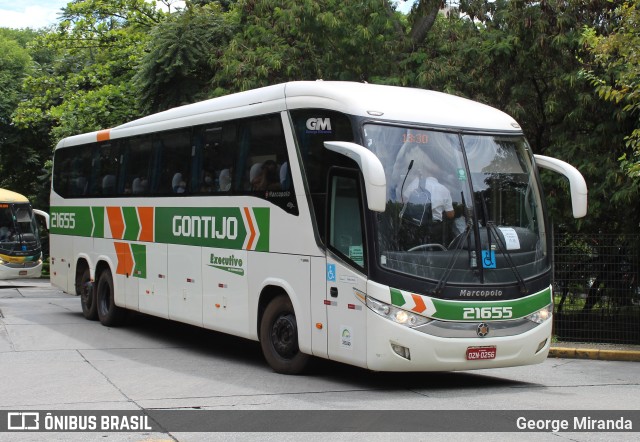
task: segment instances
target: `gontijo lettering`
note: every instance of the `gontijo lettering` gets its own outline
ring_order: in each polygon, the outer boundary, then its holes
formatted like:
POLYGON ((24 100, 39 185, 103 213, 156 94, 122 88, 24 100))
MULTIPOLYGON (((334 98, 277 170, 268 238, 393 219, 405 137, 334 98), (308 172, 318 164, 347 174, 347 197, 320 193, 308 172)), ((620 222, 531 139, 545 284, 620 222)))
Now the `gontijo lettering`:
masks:
POLYGON ((238 219, 231 217, 223 217, 217 221, 215 216, 181 216, 177 215, 173 217, 172 225, 173 229, 172 231, 174 236, 194 237, 199 238, 228 239, 233 240, 237 238, 238 234, 238 219))

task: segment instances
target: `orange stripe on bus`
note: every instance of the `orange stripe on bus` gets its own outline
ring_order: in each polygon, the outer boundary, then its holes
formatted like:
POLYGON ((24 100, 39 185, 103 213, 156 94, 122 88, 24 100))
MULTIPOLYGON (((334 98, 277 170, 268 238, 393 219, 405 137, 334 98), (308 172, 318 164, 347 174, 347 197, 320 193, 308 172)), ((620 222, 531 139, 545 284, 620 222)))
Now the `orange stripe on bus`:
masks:
POLYGON ((141 226, 141 229, 138 240, 141 241, 153 242, 154 236, 153 228, 154 218, 154 207, 139 207, 137 208, 141 226))
POLYGON ((98 142, 110 140, 110 130, 112 129, 107 129, 99 131, 98 130, 97 136, 97 140, 98 142))
POLYGON ((133 258, 129 244, 127 243, 114 242, 118 263, 117 264, 116 273, 123 275, 131 275, 133 270, 134 263, 133 262, 133 258))
POLYGON ((247 244, 247 250, 252 250, 252 248, 253 242, 256 236, 256 232, 252 221, 251 214, 249 210, 249 208, 245 207, 244 210, 247 221, 249 225, 250 235, 249 241, 247 244))
POLYGON ((112 235, 113 239, 122 239, 125 227, 120 207, 106 207, 108 217, 112 235))

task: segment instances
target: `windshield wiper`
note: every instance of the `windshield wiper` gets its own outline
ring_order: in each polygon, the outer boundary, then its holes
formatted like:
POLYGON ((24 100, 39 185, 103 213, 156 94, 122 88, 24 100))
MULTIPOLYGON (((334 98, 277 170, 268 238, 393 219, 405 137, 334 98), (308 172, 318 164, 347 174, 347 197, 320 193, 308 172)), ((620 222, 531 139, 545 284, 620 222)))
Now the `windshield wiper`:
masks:
POLYGON ((414 162, 413 158, 410 162, 406 172, 405 177, 402 184, 401 189, 400 195, 402 207, 399 214, 399 218, 402 219, 404 215, 405 211, 407 207, 404 202, 404 198, 403 191, 409 173, 413 166, 414 162))
POLYGON ((460 240, 456 243, 453 256, 449 260, 441 278, 433 291, 433 294, 440 296, 447 283, 456 261, 462 249, 460 246, 466 242, 469 244, 467 246, 470 268, 477 268, 477 261, 471 252, 471 248, 469 242, 469 236, 472 229, 472 221, 469 215, 463 192, 461 192, 461 199, 463 207, 463 211, 466 226, 464 231, 460 240))

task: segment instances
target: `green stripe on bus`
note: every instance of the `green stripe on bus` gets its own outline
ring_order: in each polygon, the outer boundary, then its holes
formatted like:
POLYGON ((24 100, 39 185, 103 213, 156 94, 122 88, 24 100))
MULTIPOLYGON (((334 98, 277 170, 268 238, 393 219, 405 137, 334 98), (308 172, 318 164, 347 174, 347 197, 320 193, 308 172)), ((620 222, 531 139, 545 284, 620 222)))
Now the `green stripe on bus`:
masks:
POLYGON ((133 241, 137 240, 140 230, 140 223, 139 223, 137 211, 135 207, 123 207, 122 210, 124 222, 126 227, 123 235, 123 239, 133 241))
POLYGON ((93 223, 91 217, 91 207, 52 207, 50 210, 51 214, 50 233, 55 234, 80 236, 85 237, 90 237, 93 229, 93 223))
POLYGON ((94 224, 93 229, 93 237, 98 238, 104 238, 104 214, 105 212, 104 207, 91 207, 91 210, 94 224))
POLYGON ((406 302, 402 294, 399 290, 390 287, 390 291, 392 304, 400 307, 404 305, 406 302))
POLYGON ((415 297, 419 296, 427 306, 432 302, 435 312, 429 312, 428 317, 449 321, 505 320, 522 318, 535 312, 552 303, 551 287, 523 298, 498 301, 458 301, 438 299, 402 291, 394 288, 390 288, 391 303, 396 306, 412 310, 411 306, 416 303, 415 297))
MULTIPOLYGON (((240 208, 192 208, 184 207, 172 208, 160 207, 155 209, 155 242, 161 243, 189 245, 240 250, 250 236, 250 228, 246 227, 240 208)), ((252 250, 269 251, 269 208, 253 208, 255 219, 247 222, 256 222, 259 234, 256 244, 250 244, 252 250)))
POLYGON ((254 208, 253 211, 259 229, 260 235, 258 241, 256 245, 255 250, 260 251, 269 251, 269 243, 270 221, 270 212, 269 208, 254 208))
POLYGON ((146 259, 146 245, 136 244, 131 244, 131 249, 134 261, 133 276, 139 278, 146 279, 147 272, 146 259))
MULTIPOLYGON (((155 242, 241 250, 245 244, 252 250, 261 251, 270 251, 270 208, 254 208, 248 211, 252 217, 245 222, 253 225, 255 237, 251 236, 250 226, 245 225, 242 209, 236 207, 216 208, 156 207, 154 215, 155 242)), ((51 207, 52 219, 50 233, 55 234, 103 238, 105 229, 105 207, 51 207)), ((139 236, 141 227, 136 207, 123 207, 122 211, 125 228, 122 240, 136 241, 139 236)))
POLYGON ((512 319, 521 318, 535 312, 548 305, 552 302, 550 287, 542 291, 524 298, 500 301, 451 301, 432 298, 436 311, 432 318, 453 321, 463 321, 489 319, 512 319), (508 318, 503 314, 501 318, 490 317, 489 313, 485 319, 482 312, 489 312, 491 308, 498 308, 501 312, 503 307, 507 307, 511 308, 511 313, 508 318), (476 313, 481 311, 481 315, 476 313), (464 316, 466 311, 467 317, 464 316))

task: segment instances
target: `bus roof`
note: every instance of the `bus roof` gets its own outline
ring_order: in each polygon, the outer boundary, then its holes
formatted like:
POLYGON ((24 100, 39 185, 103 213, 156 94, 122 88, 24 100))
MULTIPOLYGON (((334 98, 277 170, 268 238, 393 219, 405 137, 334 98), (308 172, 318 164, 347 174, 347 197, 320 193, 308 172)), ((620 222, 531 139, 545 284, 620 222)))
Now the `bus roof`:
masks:
POLYGON ((29 203, 28 199, 24 196, 18 193, 5 189, 0 189, 0 203, 29 203))
POLYGON ((214 121, 221 121, 255 114, 281 111, 286 109, 321 108, 339 111, 347 114, 391 121, 425 124, 435 127, 443 127, 473 130, 521 133, 521 129, 515 120, 505 113, 489 106, 456 96, 429 90, 351 82, 317 81, 295 81, 228 95, 174 108, 138 119, 107 130, 73 136, 61 141, 58 147, 118 138, 163 130, 167 130, 214 121))

